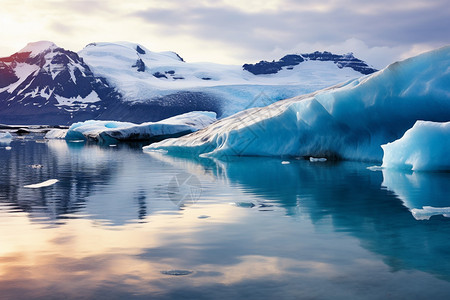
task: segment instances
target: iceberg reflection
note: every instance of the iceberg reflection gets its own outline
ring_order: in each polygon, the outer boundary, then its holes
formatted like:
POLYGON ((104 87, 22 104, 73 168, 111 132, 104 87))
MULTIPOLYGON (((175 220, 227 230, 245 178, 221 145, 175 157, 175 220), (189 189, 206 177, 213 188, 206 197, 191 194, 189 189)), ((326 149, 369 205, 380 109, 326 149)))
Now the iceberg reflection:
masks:
MULTIPOLYGON (((385 172, 375 172, 367 169, 367 165, 360 163, 350 162, 314 164, 307 161, 291 160, 291 164, 285 164, 279 159, 244 157, 227 161, 199 160, 197 164, 204 166, 204 171, 226 181, 259 199, 258 203, 270 204, 276 207, 284 209, 287 215, 296 218, 310 218, 319 231, 324 225, 324 220, 331 220, 335 231, 342 232, 359 239, 362 246, 372 252, 382 256, 385 263, 391 267, 392 271, 414 269, 427 272, 450 281, 450 252, 441 250, 449 248, 450 222, 441 218, 433 218, 425 222, 416 221, 436 212, 426 206, 441 207, 440 213, 449 214, 448 188, 450 181, 450 173, 412 174, 385 172), (414 217, 408 209, 412 210, 414 217)), ((192 170, 194 161, 177 157, 164 156, 165 161, 170 161, 179 168, 185 166, 192 170)))
POLYGON ((450 183, 450 173, 436 172, 406 172, 388 169, 383 169, 383 181, 382 185, 397 195, 402 200, 404 205, 409 209, 416 220, 427 220, 431 217, 437 215, 442 215, 446 217, 450 217, 450 199, 448 194, 450 183))

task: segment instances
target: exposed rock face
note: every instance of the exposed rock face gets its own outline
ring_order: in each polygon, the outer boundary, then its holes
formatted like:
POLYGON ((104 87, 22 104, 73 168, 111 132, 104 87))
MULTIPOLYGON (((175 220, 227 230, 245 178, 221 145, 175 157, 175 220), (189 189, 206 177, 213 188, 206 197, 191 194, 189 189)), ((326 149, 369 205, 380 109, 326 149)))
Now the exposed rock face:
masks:
POLYGON ((112 88, 104 78, 94 76, 90 69, 75 52, 65 50, 49 42, 40 42, 30 44, 18 53, 6 58, 0 58, 0 119, 5 123, 14 123, 18 119, 23 123, 41 123, 43 118, 47 118, 53 122, 66 124, 68 120, 89 117, 94 117, 107 107, 109 102, 119 101, 121 96, 112 88))
POLYGON ((318 61, 330 61, 335 63, 340 68, 348 67, 353 69, 364 75, 370 74, 378 71, 365 63, 365 62, 354 57, 352 53, 350 53, 343 55, 337 55, 326 51, 322 52, 317 51, 313 53, 299 54, 300 55, 294 54, 286 55, 278 61, 266 62, 268 61, 261 61, 255 64, 244 64, 242 68, 256 75, 267 74, 276 74, 285 67, 289 70, 293 70, 293 67, 305 61, 311 60, 318 61))

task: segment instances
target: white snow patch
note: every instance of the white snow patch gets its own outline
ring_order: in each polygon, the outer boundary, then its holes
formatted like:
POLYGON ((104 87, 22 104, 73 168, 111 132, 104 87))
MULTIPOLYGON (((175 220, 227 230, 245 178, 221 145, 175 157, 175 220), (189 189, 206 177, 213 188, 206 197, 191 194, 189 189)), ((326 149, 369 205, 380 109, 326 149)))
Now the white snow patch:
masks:
POLYGON ((22 49, 18 52, 21 53, 30 52, 30 57, 33 57, 49 49, 52 50, 58 48, 53 42, 47 41, 37 41, 39 42, 35 42, 29 43, 22 49))
POLYGON ((101 101, 101 100, 98 95, 95 91, 93 91, 83 99, 81 96, 67 98, 57 95, 55 95, 55 97, 58 102, 57 106, 72 106, 76 104, 85 103, 93 103, 101 101), (79 103, 74 103, 77 102, 79 103))

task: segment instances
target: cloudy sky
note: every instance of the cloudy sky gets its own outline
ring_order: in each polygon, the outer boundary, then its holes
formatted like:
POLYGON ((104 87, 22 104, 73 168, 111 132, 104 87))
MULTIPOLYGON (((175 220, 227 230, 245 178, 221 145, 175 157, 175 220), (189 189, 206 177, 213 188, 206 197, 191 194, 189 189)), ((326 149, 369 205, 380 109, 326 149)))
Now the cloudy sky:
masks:
POLYGON ((391 62, 417 54, 427 50, 450 44, 450 6, 448 0, 270 0, 263 1, 247 0, 99 0, 0 0, 0 56, 8 56, 24 47, 30 41, 49 40, 64 48, 79 52, 89 42, 116 41, 127 41, 139 43, 154 51, 172 50, 178 53, 187 61, 210 61, 231 64, 277 59, 286 54, 328 50, 339 54, 354 52, 356 56, 379 68, 391 62))

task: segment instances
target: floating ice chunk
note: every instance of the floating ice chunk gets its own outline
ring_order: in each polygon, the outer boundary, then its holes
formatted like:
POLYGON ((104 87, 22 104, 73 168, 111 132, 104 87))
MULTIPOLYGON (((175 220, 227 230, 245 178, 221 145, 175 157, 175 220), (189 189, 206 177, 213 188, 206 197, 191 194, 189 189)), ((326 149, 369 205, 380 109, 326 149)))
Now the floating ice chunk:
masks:
POLYGON ((403 137, 391 143, 382 146, 384 152, 382 168, 386 168, 401 169, 417 171, 446 171, 450 170, 450 157, 449 153, 450 145, 450 122, 442 123, 421 121, 417 121, 414 126, 405 133, 403 137))
POLYGON ((12 139, 12 135, 8 132, 0 132, 0 140, 12 139))
POLYGON ((38 188, 47 187, 52 185, 58 182, 60 180, 55 179, 51 179, 40 183, 23 186, 26 188, 38 188))
POLYGON ((53 129, 46 133, 46 134, 44 138, 47 139, 63 139, 65 138, 68 131, 68 129, 53 129))
POLYGON ((450 207, 437 207, 425 206, 421 209, 411 209, 411 212, 416 220, 428 220, 433 216, 437 215, 441 215, 445 217, 450 217, 450 207))
POLYGON ((310 162, 326 162, 327 160, 327 158, 320 158, 310 157, 310 162))
POLYGON ((211 124, 216 120, 216 112, 198 112, 191 112, 176 116, 156 122, 149 122, 138 125, 133 123, 113 121, 100 121, 92 120, 73 124, 69 129, 65 138, 67 140, 89 140, 114 143, 118 141, 146 140, 155 139, 160 139, 178 136, 194 132, 211 124))
POLYGON ((6 146, 5 148, 6 150, 10 150, 12 148, 8 146, 11 142, 12 140, 12 135, 8 132, 0 132, 0 146, 6 146))
POLYGON ((216 121, 216 112, 208 112, 198 111, 196 112, 191 112, 179 115, 156 122, 149 122, 127 127, 116 129, 111 129, 105 130, 99 134, 99 139, 104 140, 108 140, 112 139, 119 140, 148 140, 157 138, 160 139, 179 136, 194 132, 204 128, 216 121))
POLYGON ((80 122, 72 124, 68 130, 65 139, 68 140, 98 140, 98 135, 102 132, 109 129, 116 129, 130 127, 134 126, 137 124, 127 122, 105 121, 90 120, 88 121, 80 122))

